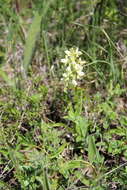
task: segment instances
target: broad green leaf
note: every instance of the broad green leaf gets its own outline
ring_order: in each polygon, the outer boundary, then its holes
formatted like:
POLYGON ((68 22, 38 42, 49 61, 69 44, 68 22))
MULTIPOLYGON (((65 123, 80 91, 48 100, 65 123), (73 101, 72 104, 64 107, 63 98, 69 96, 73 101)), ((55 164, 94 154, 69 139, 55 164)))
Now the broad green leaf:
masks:
POLYGON ((103 158, 101 158, 95 144, 95 141, 94 136, 90 135, 88 139, 88 158, 91 164, 92 163, 98 163, 103 162, 103 158))
POLYGON ((77 135, 76 141, 78 142, 80 141, 84 141, 86 137, 88 129, 89 124, 87 119, 83 118, 85 117, 80 116, 80 113, 79 112, 75 112, 71 104, 69 111, 68 110, 68 115, 63 118, 73 121, 76 125, 75 126, 75 131, 77 135))
POLYGON ((93 163, 95 161, 96 157, 96 148, 95 143, 93 137, 94 136, 89 136, 88 149, 88 157, 90 162, 93 163))
POLYGON ((87 120, 84 118, 80 116, 76 118, 78 119, 75 121, 76 125, 76 131, 78 135, 77 138, 79 136, 80 137, 79 140, 81 138, 82 141, 84 141, 87 134, 88 129, 88 125, 89 125, 87 120))
POLYGON ((68 115, 66 116, 64 116, 64 118, 72 121, 75 122, 76 118, 76 115, 72 107, 72 106, 71 104, 69 108, 68 115))
POLYGON ((72 160, 65 163, 64 160, 60 159, 62 160, 59 160, 58 166, 59 164, 59 170, 62 175, 66 178, 68 178, 69 174, 69 171, 77 168, 85 168, 89 166, 92 167, 92 166, 89 162, 82 160, 72 160))

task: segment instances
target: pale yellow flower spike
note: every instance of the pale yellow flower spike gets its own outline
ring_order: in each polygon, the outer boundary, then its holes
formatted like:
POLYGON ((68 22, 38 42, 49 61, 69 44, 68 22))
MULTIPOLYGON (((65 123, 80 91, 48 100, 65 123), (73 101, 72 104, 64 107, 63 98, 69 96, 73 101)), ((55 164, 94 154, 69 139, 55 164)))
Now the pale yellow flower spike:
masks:
POLYGON ((81 59, 82 52, 78 50, 80 49, 78 47, 76 48, 72 48, 68 50, 65 51, 65 55, 66 54, 64 59, 61 59, 61 63, 65 64, 64 65, 65 72, 63 73, 61 81, 62 80, 64 82, 65 88, 66 89, 69 87, 74 87, 78 86, 78 81, 82 79, 84 75, 83 68, 83 66, 86 62, 85 61, 81 59))

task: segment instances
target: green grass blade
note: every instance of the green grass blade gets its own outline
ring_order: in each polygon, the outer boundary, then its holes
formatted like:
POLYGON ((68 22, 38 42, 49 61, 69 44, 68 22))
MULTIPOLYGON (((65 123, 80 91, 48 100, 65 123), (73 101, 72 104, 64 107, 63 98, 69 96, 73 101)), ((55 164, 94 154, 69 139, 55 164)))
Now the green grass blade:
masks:
POLYGON ((50 188, 49 181, 46 169, 43 169, 44 179, 44 190, 52 190, 50 188))
POLYGON ((37 12, 36 12, 32 23, 30 28, 28 32, 28 36, 26 40, 26 43, 24 53, 24 57, 23 66, 24 68, 26 73, 27 73, 28 67, 32 59, 34 50, 35 48, 36 43, 38 35, 39 35, 40 31, 42 18, 46 18, 45 17, 49 9, 51 3, 56 1, 50 0, 47 2, 48 1, 44 1, 44 6, 42 7, 44 7, 41 12, 43 13, 41 14, 40 14, 37 12))
POLYGON ((26 43, 24 53, 24 59, 23 64, 25 71, 26 72, 27 72, 28 66, 32 59, 33 53, 35 46, 38 34, 39 34, 40 30, 41 23, 42 17, 43 16, 38 14, 40 13, 36 12, 35 15, 35 16, 32 23, 30 28, 28 32, 28 36, 26 40, 26 43))

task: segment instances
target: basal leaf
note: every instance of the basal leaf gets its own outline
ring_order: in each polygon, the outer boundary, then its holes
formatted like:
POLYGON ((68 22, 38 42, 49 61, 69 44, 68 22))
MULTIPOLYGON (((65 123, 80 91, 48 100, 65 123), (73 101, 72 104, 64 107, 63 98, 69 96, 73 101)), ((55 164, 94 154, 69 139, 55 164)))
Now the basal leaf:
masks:
POLYGON ((89 140, 88 143, 88 158, 91 164, 92 163, 94 162, 95 163, 99 163, 103 162, 103 157, 102 159, 96 147, 95 142, 94 136, 90 135, 88 139, 89 140))
POLYGON ((89 136, 88 149, 88 157, 90 162, 93 163, 95 161, 96 155, 96 148, 95 143, 93 137, 94 136, 89 136))

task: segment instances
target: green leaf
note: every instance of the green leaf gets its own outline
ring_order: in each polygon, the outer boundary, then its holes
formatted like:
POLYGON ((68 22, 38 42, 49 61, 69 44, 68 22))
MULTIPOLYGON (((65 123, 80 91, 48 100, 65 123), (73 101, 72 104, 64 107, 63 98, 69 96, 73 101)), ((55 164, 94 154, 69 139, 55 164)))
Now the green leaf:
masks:
POLYGON ((80 159, 78 160, 73 160, 65 162, 65 161, 61 159, 61 161, 60 159, 58 164, 59 166, 59 172, 66 178, 70 177, 69 176, 70 169, 71 170, 76 169, 79 168, 77 169, 81 168, 85 168, 89 166, 92 167, 92 165, 88 162, 80 159))
POLYGON ((35 94, 34 94, 29 97, 32 102, 35 103, 39 103, 42 97, 42 94, 41 93, 37 93, 35 94))
POLYGON ((93 163, 95 161, 96 155, 96 148, 95 143, 93 137, 94 136, 89 136, 88 147, 88 158, 91 163, 93 163))
POLYGON ((23 65, 26 72, 27 72, 28 66, 32 59, 33 53, 35 46, 38 34, 39 34, 40 30, 41 23, 42 17, 43 16, 38 14, 40 13, 36 12, 32 23, 28 33, 28 38, 27 36, 26 43, 24 53, 24 60, 23 65))
POLYGON ((90 135, 88 139, 88 158, 91 164, 92 163, 99 163, 103 162, 103 158, 101 158, 95 144, 95 141, 94 136, 90 135))
POLYGON ((85 140, 87 133, 88 129, 88 125, 89 125, 87 120, 84 118, 80 116, 78 116, 76 122, 75 120, 76 126, 76 131, 78 135, 79 136, 77 136, 79 140, 80 138, 83 142, 85 140))
POLYGON ((62 144, 60 147, 59 147, 57 151, 56 151, 51 155, 51 159, 59 157, 59 156, 64 150, 67 145, 67 143, 62 144))
POLYGON ((44 179, 44 184, 43 182, 44 186, 44 190, 50 190, 49 180, 48 177, 46 169, 43 169, 44 179))
POLYGON ((41 24, 42 18, 45 19, 45 15, 46 16, 50 6, 52 2, 55 2, 55 0, 54 1, 52 0, 47 1, 49 2, 45 1, 42 3, 44 3, 43 7, 44 7, 41 12, 41 14, 40 14, 37 12, 35 12, 35 15, 33 21, 29 30, 27 40, 26 38, 26 43, 24 53, 24 57, 23 66, 25 70, 26 74, 27 72, 27 70, 30 63, 32 59, 36 43, 38 35, 39 35, 40 31, 41 24))

